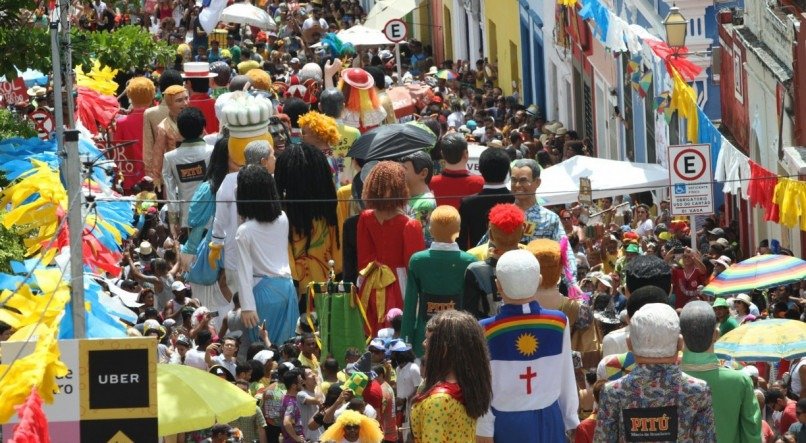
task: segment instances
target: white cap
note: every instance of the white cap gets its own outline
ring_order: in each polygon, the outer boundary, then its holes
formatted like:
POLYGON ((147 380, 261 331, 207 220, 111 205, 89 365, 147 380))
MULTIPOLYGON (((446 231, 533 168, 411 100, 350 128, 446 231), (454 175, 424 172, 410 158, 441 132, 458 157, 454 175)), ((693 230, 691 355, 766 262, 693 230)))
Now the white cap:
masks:
POLYGON ((265 365, 268 361, 272 359, 274 355, 274 352, 270 350, 264 350, 266 349, 259 351, 258 353, 254 355, 253 359, 258 361, 262 364, 265 365))
POLYGON ((676 355, 678 351, 678 341, 680 334, 679 318, 675 310, 666 303, 651 303, 642 307, 630 318, 629 337, 632 344, 632 351, 636 356, 653 358, 670 357, 676 355))
POLYGON ((540 264, 531 252, 524 250, 515 250, 507 252, 501 256, 496 265, 496 277, 501 286, 503 292, 508 298, 520 300, 527 299, 533 297, 541 281, 540 268, 540 264))

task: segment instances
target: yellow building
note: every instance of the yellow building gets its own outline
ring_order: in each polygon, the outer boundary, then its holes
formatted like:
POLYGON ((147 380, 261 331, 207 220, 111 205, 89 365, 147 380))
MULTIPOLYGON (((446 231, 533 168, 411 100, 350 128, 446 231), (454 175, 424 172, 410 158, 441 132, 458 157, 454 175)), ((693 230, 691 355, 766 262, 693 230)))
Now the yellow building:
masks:
POLYGON ((485 48, 484 52, 490 62, 498 66, 498 85, 506 95, 512 95, 514 82, 518 91, 522 89, 521 75, 522 69, 520 57, 521 51, 519 9, 517 0, 487 0, 482 2, 484 13, 484 34, 485 48))

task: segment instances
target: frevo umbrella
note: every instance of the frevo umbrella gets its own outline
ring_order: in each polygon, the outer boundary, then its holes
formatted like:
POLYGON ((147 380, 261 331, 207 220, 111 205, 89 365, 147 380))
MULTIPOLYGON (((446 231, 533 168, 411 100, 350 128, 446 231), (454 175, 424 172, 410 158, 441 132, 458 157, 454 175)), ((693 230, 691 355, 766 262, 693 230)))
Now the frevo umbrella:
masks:
POLYGON ((207 372, 191 366, 172 364, 157 364, 158 431, 161 436, 208 428, 217 423, 226 423, 241 417, 254 415, 256 411, 255 399, 235 385, 207 372))
POLYGON ((806 278, 806 261, 795 257, 784 255, 767 254, 753 257, 731 266, 721 273, 708 285, 703 289, 703 293, 714 296, 723 296, 745 292, 749 292, 755 289, 763 289, 798 282, 806 278))
POLYGON ((740 361, 751 362, 762 361, 775 362, 781 359, 791 360, 799 357, 806 356, 806 323, 797 320, 779 319, 767 319, 744 324, 729 332, 719 339, 714 346, 714 352, 719 356, 740 361))
POLYGON ((272 30, 276 30, 276 24, 272 17, 265 11, 253 5, 246 3, 236 3, 223 9, 219 20, 225 22, 253 26, 261 29, 272 30))
POLYGON ((422 150, 431 150, 435 145, 437 140, 435 135, 430 131, 416 125, 399 123, 379 126, 365 133, 355 141, 348 152, 347 156, 367 161, 374 160, 386 160, 398 158, 422 150))
POLYGON ((364 23, 364 26, 379 30, 383 30, 386 24, 393 19, 401 19, 406 15, 415 9, 421 0, 383 0, 376 3, 370 10, 364 23))

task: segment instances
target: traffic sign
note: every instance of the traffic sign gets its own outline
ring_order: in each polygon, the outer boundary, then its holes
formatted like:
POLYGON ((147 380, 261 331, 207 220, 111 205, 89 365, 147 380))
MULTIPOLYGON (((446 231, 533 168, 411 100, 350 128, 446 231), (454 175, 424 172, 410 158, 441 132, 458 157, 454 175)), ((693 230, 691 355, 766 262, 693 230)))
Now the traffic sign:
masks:
POLYGON ((671 192, 671 215, 707 215, 714 213, 713 190, 713 177, 711 167, 711 146, 707 144, 694 144, 669 146, 668 151, 671 192))
POLYGON ((394 43, 399 43, 405 40, 407 36, 407 25, 403 20, 399 19, 393 19, 385 24, 384 29, 384 33, 387 39, 394 43))

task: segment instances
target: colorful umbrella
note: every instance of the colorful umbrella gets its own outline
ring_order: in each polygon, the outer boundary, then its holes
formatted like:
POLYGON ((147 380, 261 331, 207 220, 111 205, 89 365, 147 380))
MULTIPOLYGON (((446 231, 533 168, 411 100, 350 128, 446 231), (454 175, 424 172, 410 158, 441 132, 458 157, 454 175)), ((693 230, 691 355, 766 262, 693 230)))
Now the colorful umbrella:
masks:
POLYGON ((443 70, 438 71, 436 75, 437 78, 446 80, 451 81, 458 79, 458 74, 452 71, 447 69, 443 69, 443 70))
POLYGON ((750 362, 763 361, 776 362, 782 359, 791 359, 806 356, 806 323, 795 320, 779 319, 767 319, 744 324, 726 334, 715 343, 714 350, 717 355, 732 358, 736 360, 750 362))
POLYGON ((763 289, 798 282, 806 278, 806 261, 792 256, 768 254, 750 258, 730 267, 717 276, 710 284, 703 289, 703 293, 714 296, 723 296, 745 292, 749 292, 755 289, 763 289))
POLYGON ((191 366, 168 364, 157 364, 158 428, 161 436, 207 428, 216 423, 226 423, 244 416, 252 416, 257 412, 254 398, 233 384, 214 375, 191 366))

